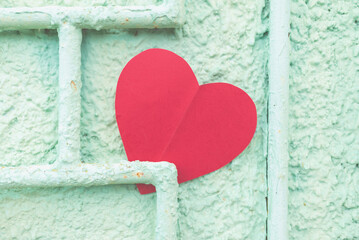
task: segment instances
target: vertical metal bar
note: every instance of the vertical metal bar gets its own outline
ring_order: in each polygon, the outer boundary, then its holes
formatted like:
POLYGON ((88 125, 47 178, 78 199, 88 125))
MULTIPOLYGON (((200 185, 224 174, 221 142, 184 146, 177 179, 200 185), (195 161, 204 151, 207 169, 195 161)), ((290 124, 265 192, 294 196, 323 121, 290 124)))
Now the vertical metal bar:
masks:
POLYGON ((177 229, 176 231, 177 223, 177 209, 178 205, 177 198, 177 189, 176 185, 172 185, 164 191, 159 189, 156 185, 157 199, 157 209, 156 240, 177 240, 177 229))
POLYGON ((288 111, 289 85, 288 81, 289 75, 289 31, 290 9, 290 0, 272 0, 270 3, 270 23, 269 78, 269 97, 268 122, 269 126, 268 147, 268 202, 268 240, 288 240, 288 235, 288 163, 288 111))
POLYGON ((65 22, 58 28, 59 42, 59 97, 58 130, 59 137, 58 142, 58 160, 57 164, 63 164, 80 163, 80 125, 81 103, 81 99, 80 95, 81 89, 81 53, 82 31, 71 25, 65 22))
POLYGON ((177 196, 178 192, 177 171, 175 164, 170 164, 166 162, 161 162, 163 168, 155 173, 156 175, 156 181, 155 183, 157 195, 157 213, 156 236, 156 240, 177 240, 177 211, 178 205, 177 196))

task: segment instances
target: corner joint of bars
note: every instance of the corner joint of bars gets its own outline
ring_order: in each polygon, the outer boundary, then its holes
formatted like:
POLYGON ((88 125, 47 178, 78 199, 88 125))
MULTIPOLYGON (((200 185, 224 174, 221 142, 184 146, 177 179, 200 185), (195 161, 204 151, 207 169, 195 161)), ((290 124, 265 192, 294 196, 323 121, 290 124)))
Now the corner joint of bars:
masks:
POLYGON ((40 187, 82 186, 95 186, 115 184, 135 184, 139 183, 148 184, 152 184, 163 191, 167 191, 172 188, 177 189, 178 185, 177 180, 177 171, 174 164, 167 162, 148 162, 136 161, 130 162, 123 160, 118 163, 107 164, 96 164, 88 163, 74 164, 67 166, 59 166, 55 164, 43 165, 36 165, 13 167, 0 167, 0 188, 40 187))
POLYGON ((29 187, 64 187, 69 186, 76 187, 84 187, 119 184, 134 184, 139 183, 156 185, 157 194, 157 209, 156 240, 173 240, 177 239, 177 210, 178 206, 177 195, 178 191, 177 170, 174 164, 167 162, 147 162, 135 161, 131 162, 124 160, 118 163, 106 164, 94 164, 86 163, 66 165, 58 165, 54 164, 44 165, 36 165, 13 167, 0 167, 0 189, 20 188, 29 187))

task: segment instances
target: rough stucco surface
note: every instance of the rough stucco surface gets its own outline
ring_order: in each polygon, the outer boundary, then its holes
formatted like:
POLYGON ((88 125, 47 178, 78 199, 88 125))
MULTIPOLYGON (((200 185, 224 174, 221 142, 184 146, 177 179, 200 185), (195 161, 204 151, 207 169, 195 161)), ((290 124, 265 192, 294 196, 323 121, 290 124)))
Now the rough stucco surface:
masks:
POLYGON ((0 130, 0 139, 1 143, 0 147, 1 165, 6 166, 17 166, 21 164, 48 163, 54 162, 56 158, 57 132, 57 89, 58 67, 58 42, 57 35, 52 32, 47 34, 43 32, 23 31, 25 32, 6 32, 0 33, 0 130))
MULTIPOLYGON (((172 50, 186 59, 193 69, 200 84, 219 81, 231 83, 244 89, 253 99, 256 104, 258 113, 258 127, 250 146, 230 164, 215 172, 180 185, 179 194, 179 237, 184 240, 193 239, 265 239, 266 225, 266 102, 267 84, 266 80, 267 44, 267 9, 264 1, 205 1, 187 0, 186 5, 186 22, 181 30, 165 30, 83 31, 82 60, 82 87, 81 152, 83 162, 116 162, 126 157, 115 121, 114 101, 117 79, 123 67, 133 56, 146 49, 156 47, 172 50)), ((154 239, 156 205, 156 194, 140 195, 134 185, 82 188, 22 189, 1 191, 0 197, 0 239, 154 239)), ((58 43, 56 31, 33 31, 20 32, 0 32, 0 86, 1 141, 0 164, 13 166, 54 162, 56 158, 57 130, 57 111, 58 43)), ((73 6, 90 5, 90 1, 24 1, 1 1, 0 7, 60 5, 73 6)), ((130 1, 94 1, 93 5, 129 4, 130 1)), ((148 1, 135 1, 135 4, 148 4, 148 1)))
POLYGON ((291 47, 290 124, 290 176, 289 181, 290 189, 289 202, 290 239, 359 239, 359 2, 351 0, 343 1, 305 1, 299 0, 292 2, 291 33, 291 47))

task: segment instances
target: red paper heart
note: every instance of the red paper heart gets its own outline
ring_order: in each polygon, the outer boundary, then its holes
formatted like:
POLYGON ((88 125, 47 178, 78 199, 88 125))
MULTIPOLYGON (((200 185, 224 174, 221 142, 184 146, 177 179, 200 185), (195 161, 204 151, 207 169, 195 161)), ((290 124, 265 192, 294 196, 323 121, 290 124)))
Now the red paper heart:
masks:
MULTIPOLYGON (((222 167, 230 162, 248 146, 255 132, 257 120, 255 105, 249 96, 241 89, 232 85, 224 83, 212 83, 199 86, 195 76, 187 62, 179 56, 167 50, 159 49, 149 49, 137 55, 128 62, 121 74, 118 81, 115 104, 117 122, 127 156, 129 161, 167 161, 175 164, 178 171, 178 182, 181 183, 212 172, 222 167)), ((151 185, 138 184, 140 194, 155 192, 155 188, 151 185)))

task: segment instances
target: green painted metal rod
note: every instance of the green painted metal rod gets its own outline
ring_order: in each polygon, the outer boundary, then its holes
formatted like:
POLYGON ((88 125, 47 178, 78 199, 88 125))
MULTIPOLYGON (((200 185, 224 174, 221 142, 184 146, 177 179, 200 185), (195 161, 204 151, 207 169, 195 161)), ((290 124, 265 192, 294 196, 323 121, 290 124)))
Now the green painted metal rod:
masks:
POLYGON ((290 0, 272 0, 270 3, 270 21, 269 38, 270 42, 269 49, 269 93, 268 116, 268 228, 268 240, 288 240, 288 140, 288 118, 289 96, 289 34, 290 0))
POLYGON ((0 8, 0 30, 42 29, 56 29, 65 22, 81 29, 111 29, 134 28, 174 28, 183 25, 182 12, 183 0, 169 0, 158 6, 138 7, 124 7, 120 6, 106 7, 60 7, 56 6, 32 8, 0 8))
POLYGON ((68 24, 63 24, 58 28, 59 44, 59 78, 58 82, 59 88, 58 92, 59 96, 58 123, 58 156, 56 162, 57 165, 62 164, 77 164, 81 162, 80 157, 80 129, 81 107, 81 89, 82 85, 81 80, 81 54, 82 30, 68 24))

